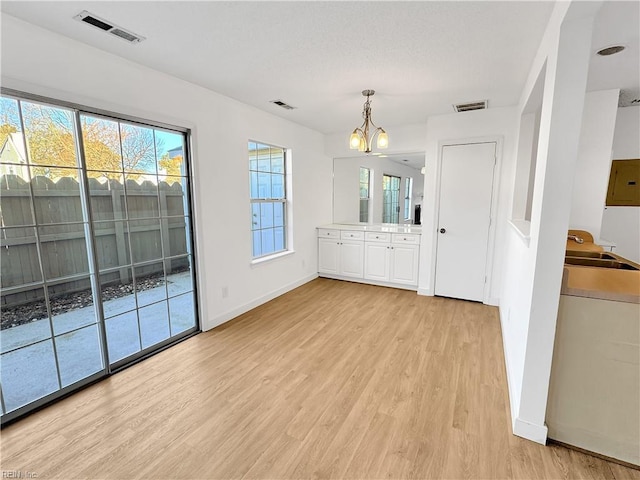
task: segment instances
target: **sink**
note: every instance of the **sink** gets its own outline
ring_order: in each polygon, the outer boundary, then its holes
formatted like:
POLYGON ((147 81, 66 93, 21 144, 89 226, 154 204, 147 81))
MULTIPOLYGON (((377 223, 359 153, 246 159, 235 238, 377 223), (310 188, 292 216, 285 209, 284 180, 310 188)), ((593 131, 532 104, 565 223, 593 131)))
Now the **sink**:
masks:
POLYGON ((601 252, 585 251, 580 251, 566 250, 566 257, 581 257, 599 259, 603 259, 616 260, 616 257, 608 253, 601 252))
MULTIPOLYGON (((572 265, 596 267, 609 268, 627 270, 632 270, 636 271, 639 270, 637 267, 621 261, 602 258, 596 258, 574 257, 567 256, 565 259, 565 264, 572 265)), ((596 251, 591 253, 597 253, 596 251)))

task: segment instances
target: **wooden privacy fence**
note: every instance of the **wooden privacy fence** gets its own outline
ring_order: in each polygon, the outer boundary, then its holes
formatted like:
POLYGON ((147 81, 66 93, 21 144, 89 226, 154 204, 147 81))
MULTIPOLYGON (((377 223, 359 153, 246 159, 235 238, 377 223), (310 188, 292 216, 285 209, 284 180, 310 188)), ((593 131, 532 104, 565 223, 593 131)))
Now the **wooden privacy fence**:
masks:
MULTIPOLYGON (((84 220, 80 186, 75 178, 63 177, 56 181, 40 176, 32 178, 33 204, 38 227, 36 231, 32 210, 30 183, 15 175, 3 175, 0 179, 0 213, 2 226, 0 267, 1 271, 2 307, 17 305, 40 300, 44 297, 41 272, 36 245, 36 234, 40 240, 43 271, 48 284, 50 296, 61 295, 90 288, 86 224, 84 220)), ((186 199, 180 183, 126 181, 124 185, 116 180, 109 180, 103 183, 93 178, 89 180, 89 201, 94 222, 96 255, 103 285, 131 282, 133 262, 136 278, 157 274, 166 269, 167 274, 189 266, 187 229, 184 205, 186 199)))

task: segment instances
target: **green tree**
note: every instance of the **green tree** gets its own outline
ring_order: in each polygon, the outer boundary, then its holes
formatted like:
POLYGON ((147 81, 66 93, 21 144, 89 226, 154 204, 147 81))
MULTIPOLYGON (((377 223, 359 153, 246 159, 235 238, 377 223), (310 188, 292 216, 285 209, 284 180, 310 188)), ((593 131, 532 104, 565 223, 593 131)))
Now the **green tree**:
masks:
POLYGON ((159 159, 159 168, 164 171, 166 175, 177 176, 182 175, 182 168, 183 158, 181 155, 177 155, 172 158, 170 158, 168 153, 166 153, 159 159))
MULTIPOLYGON (((123 168, 125 178, 137 179, 146 173, 155 172, 155 152, 156 146, 152 129, 98 119, 83 117, 81 126, 84 151, 89 177, 105 177, 119 180, 123 179, 123 168)), ((25 113, 30 162, 35 166, 34 173, 52 178, 68 175, 66 168, 78 167, 76 145, 72 128, 73 122, 69 112, 62 110, 31 104, 25 113)))
POLYGON ((17 128, 15 126, 8 123, 3 123, 0 127, 0 148, 3 146, 7 138, 11 133, 15 133, 17 132, 17 128))

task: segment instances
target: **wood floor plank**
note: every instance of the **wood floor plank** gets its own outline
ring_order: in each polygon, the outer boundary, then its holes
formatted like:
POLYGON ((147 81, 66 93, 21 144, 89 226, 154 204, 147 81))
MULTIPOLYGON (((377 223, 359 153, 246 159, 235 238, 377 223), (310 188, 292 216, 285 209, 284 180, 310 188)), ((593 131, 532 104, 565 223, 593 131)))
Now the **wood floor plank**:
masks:
POLYGON ((556 445, 544 446, 513 436, 497 308, 476 303, 418 295, 414 292, 318 278, 219 327, 179 344, 1 430, 0 465, 3 471, 33 472, 40 478, 83 479, 168 479, 428 478, 616 479, 640 480, 640 472, 556 445))

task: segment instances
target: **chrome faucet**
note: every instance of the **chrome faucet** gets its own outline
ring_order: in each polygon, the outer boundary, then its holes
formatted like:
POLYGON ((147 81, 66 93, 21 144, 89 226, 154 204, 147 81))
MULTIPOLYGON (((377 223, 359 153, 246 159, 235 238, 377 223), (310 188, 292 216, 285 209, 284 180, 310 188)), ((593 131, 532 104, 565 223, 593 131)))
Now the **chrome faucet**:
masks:
POLYGON ((579 244, 583 244, 584 243, 584 239, 575 235, 568 235, 567 239, 573 240, 577 243, 579 244))

